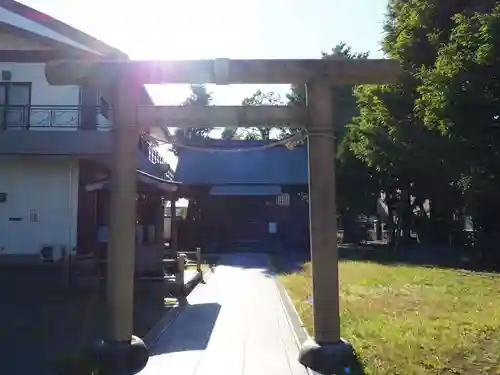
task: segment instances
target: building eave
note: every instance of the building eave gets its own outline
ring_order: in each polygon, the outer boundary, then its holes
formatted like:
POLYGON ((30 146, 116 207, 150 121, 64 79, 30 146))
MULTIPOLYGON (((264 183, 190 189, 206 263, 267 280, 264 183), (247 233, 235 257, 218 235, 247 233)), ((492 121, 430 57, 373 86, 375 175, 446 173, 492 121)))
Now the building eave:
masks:
MULTIPOLYGON (((182 185, 178 182, 168 180, 154 176, 138 169, 136 171, 137 181, 154 188, 165 193, 177 193, 182 185)), ((99 181, 88 184, 84 187, 85 191, 89 192, 97 190, 106 189, 110 187, 110 181, 108 177, 104 178, 99 181)))
POLYGON ((109 57, 113 57, 122 59, 128 57, 125 53, 104 43, 96 38, 89 35, 67 24, 33 8, 13 0, 0 0, 0 7, 18 16, 22 17, 66 38, 84 49, 97 54, 109 57))
MULTIPOLYGON (((67 40, 51 37, 47 34, 38 34, 33 31, 5 21, 0 18, 0 28, 18 34, 41 40, 57 48, 68 51, 69 58, 75 58, 75 53, 71 49, 78 50, 85 53, 85 58, 92 58, 94 54, 96 59, 102 58, 125 59, 129 59, 128 55, 122 51, 107 44, 92 36, 40 11, 13 0, 0 0, 0 7, 11 13, 37 24, 59 35, 67 40)), ((141 102, 142 105, 154 105, 153 100, 144 86, 142 87, 141 102)))

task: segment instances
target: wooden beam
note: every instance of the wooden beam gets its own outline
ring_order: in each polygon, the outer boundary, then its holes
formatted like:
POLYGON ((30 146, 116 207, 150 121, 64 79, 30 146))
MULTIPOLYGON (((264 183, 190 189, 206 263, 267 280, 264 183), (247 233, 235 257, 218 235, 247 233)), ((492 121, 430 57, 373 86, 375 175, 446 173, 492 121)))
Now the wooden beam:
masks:
POLYGON ((397 83, 401 70, 399 62, 395 60, 374 59, 370 60, 338 60, 316 59, 298 59, 296 60, 232 60, 229 66, 229 79, 231 83, 250 84, 306 84, 319 75, 324 77, 324 81, 332 85, 355 84, 362 84, 397 83))
POLYGON ((399 62, 395 60, 379 59, 353 60, 303 59, 253 60, 240 60, 217 59, 213 60, 155 61, 113 61, 67 60, 53 61, 46 64, 45 74, 48 81, 51 85, 61 85, 78 84, 99 85, 110 84, 123 73, 133 75, 136 81, 145 84, 179 83, 200 84, 210 83, 221 84, 306 84, 314 77, 321 76, 332 85, 355 84, 386 84, 397 83, 402 72, 399 62))
POLYGON ((305 107, 279 106, 207 106, 203 107, 187 106, 147 106, 145 107, 140 107, 138 117, 142 128, 158 126, 181 127, 249 127, 253 126, 266 127, 282 126, 293 127, 305 127, 307 122, 307 110, 305 107))

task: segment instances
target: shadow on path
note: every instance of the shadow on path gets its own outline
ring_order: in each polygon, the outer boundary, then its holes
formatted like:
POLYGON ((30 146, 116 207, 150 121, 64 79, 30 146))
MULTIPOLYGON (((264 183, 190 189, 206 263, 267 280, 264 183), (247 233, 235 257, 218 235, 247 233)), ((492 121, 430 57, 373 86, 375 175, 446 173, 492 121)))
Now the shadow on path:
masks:
POLYGON ((176 352, 202 350, 206 349, 209 340, 220 311, 221 306, 217 303, 187 305, 175 321, 160 337, 151 350, 150 356, 154 356, 163 354, 176 352))

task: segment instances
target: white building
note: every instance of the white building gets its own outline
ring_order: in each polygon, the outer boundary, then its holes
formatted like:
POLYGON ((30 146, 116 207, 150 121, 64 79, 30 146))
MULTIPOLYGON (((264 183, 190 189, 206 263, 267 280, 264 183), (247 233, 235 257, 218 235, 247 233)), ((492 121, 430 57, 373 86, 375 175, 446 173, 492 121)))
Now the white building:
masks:
MULTIPOLYGON (((10 1, 0 4, 0 262, 40 261, 40 252, 44 247, 56 261, 63 251, 87 251, 96 246, 98 227, 106 224, 108 193, 86 191, 85 186, 106 177, 111 151, 112 99, 106 89, 81 86, 50 86, 45 79, 44 71, 45 63, 50 60, 75 58, 84 59, 127 59, 125 54, 59 21, 17 2, 10 1)), ((162 159, 145 140, 140 139, 137 156, 142 183, 147 183, 148 175, 162 176, 166 169, 162 159)), ((152 104, 144 88, 143 104, 152 104)))

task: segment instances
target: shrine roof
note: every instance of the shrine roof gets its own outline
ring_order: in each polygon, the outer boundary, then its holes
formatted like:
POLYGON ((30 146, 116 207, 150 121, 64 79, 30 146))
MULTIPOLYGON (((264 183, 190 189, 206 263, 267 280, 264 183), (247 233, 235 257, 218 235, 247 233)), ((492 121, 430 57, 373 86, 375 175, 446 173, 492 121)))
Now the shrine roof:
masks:
POLYGON ((269 146, 277 141, 215 140, 208 140, 201 143, 189 143, 190 148, 181 148, 174 179, 184 184, 199 185, 214 185, 237 184, 251 185, 255 184, 266 185, 304 185, 308 183, 308 169, 307 148, 303 146, 298 146, 290 150, 284 146, 269 146), (210 149, 211 151, 201 150, 196 148, 210 149))

